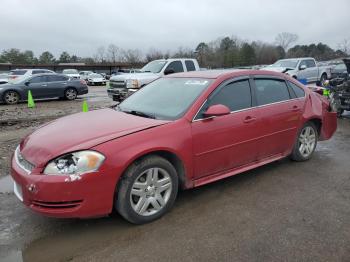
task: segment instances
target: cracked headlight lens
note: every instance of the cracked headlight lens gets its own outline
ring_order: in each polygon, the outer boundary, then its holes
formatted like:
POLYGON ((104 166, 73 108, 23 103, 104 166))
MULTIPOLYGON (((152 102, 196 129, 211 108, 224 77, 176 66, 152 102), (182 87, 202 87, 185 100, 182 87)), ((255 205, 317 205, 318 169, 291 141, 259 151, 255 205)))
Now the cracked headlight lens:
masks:
POLYGON ((95 151, 80 151, 76 152, 70 153, 57 158, 49 163, 44 170, 44 174, 49 175, 70 175, 75 174, 80 175, 86 173, 97 171, 103 162, 105 158, 103 155, 95 151))

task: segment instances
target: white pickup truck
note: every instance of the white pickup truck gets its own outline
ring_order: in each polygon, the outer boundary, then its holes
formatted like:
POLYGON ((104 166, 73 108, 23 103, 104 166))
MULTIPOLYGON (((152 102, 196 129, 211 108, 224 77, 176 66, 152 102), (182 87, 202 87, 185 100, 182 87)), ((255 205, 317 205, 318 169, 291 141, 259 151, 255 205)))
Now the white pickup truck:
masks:
POLYGON ((156 60, 152 61, 147 64, 139 71, 134 73, 112 76, 109 83, 109 87, 107 90, 109 98, 110 97, 115 101, 122 101, 128 96, 154 80, 162 76, 174 73, 193 71, 199 71, 200 69, 198 63, 196 59, 178 58, 180 59, 175 58, 173 59, 166 59, 156 60))
POLYGON ((323 81, 331 78, 331 66, 317 66, 315 59, 310 57, 305 58, 295 58, 278 60, 273 64, 260 69, 262 70, 266 70, 278 72, 285 73, 297 79, 306 79, 307 83, 320 82, 322 83, 323 81))

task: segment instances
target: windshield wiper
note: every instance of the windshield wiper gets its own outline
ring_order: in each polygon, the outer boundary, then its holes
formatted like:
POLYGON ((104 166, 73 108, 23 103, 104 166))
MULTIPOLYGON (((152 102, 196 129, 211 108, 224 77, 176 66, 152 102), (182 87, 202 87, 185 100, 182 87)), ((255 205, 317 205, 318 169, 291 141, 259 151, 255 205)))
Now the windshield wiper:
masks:
POLYGON ((155 115, 154 114, 146 113, 140 111, 132 110, 128 111, 120 110, 125 113, 134 115, 142 117, 150 118, 152 119, 156 119, 155 115))

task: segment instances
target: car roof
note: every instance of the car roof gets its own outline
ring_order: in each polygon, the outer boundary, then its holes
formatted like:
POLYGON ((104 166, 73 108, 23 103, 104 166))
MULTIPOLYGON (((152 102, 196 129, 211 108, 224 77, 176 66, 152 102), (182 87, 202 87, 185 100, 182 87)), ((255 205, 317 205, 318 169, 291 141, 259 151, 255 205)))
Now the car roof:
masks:
POLYGON ((266 75, 278 77, 283 77, 286 75, 281 73, 270 71, 264 70, 242 69, 228 69, 226 70, 213 70, 197 71, 185 72, 173 74, 164 77, 173 78, 184 78, 188 77, 189 78, 204 78, 213 79, 224 78, 235 77, 251 75, 266 75))
POLYGON ((43 76, 49 76, 56 75, 68 77, 69 76, 63 75, 65 74, 51 73, 38 73, 40 74, 35 74, 30 77, 43 76))

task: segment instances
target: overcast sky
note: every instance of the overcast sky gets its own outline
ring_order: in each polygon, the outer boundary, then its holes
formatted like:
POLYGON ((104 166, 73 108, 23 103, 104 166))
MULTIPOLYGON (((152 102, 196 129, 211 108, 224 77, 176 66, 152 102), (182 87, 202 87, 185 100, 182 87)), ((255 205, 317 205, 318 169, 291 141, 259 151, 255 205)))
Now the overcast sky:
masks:
POLYGON ((56 56, 65 50, 72 54, 80 56, 92 56, 99 46, 107 46, 112 43, 125 49, 139 49, 145 53, 152 47, 163 50, 175 50, 180 46, 194 49, 200 41, 208 42, 223 36, 230 36, 234 35, 245 40, 259 40, 272 43, 279 32, 291 32, 299 35, 298 44, 305 44, 323 42, 334 48, 345 38, 350 38, 350 0, 244 0, 240 1, 220 0, 152 0, 147 1, 125 0, 121 1, 113 0, 103 0, 97 1, 81 0, 0 0, 0 50, 11 48, 27 49, 32 50, 38 55, 45 50, 50 50, 56 56))

